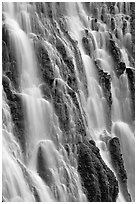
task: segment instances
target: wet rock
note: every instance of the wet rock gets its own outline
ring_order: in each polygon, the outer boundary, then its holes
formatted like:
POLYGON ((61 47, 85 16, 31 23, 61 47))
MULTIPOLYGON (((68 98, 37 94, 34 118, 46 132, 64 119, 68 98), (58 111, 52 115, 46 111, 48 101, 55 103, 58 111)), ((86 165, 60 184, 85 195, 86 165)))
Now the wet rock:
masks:
POLYGON ((75 85, 77 84, 77 80, 75 76, 74 75, 70 75, 70 73, 67 77, 67 83, 75 92, 77 90, 75 85))
POLYGON ((111 18, 111 26, 112 32, 115 28, 115 19, 113 18, 111 18))
POLYGON ((123 23, 123 25, 122 30, 124 35, 125 35, 127 26, 127 22, 124 18, 123 23))
POLYGON ((90 56, 90 47, 88 38, 84 37, 83 36, 82 41, 83 45, 87 54, 90 56))
POLYGON ((55 88, 52 97, 53 95, 53 102, 55 109, 55 111, 58 117, 61 130, 64 132, 68 132, 70 129, 70 121, 69 108, 66 102, 67 100, 65 94, 60 90, 55 88))
POLYGON ((12 100, 13 98, 12 90, 11 86, 11 82, 9 78, 5 75, 3 75, 2 78, 2 82, 3 88, 6 94, 8 100, 12 100))
POLYGON ((3 72, 4 72, 8 71, 9 65, 9 56, 8 49, 5 42, 3 40, 2 42, 2 62, 3 72))
POLYGON ((115 3, 113 2, 111 2, 109 6, 108 3, 106 4, 108 5, 110 14, 115 15, 115 3))
POLYGON ((69 111, 68 107, 66 103, 61 103, 63 104, 57 104, 59 105, 55 106, 57 110, 58 115, 60 124, 60 128, 64 131, 68 131, 70 127, 70 120, 69 111))
POLYGON ((92 18, 91 21, 91 29, 97 31, 99 30, 98 22, 96 18, 92 18))
MULTIPOLYGON (((3 72, 10 80, 12 85, 18 90, 19 86, 19 73, 17 67, 17 65, 14 48, 12 49, 11 50, 11 45, 9 43, 9 39, 6 39, 9 37, 3 37, 2 46, 2 64, 3 72)), ((9 31, 4 31, 7 32, 9 31)))
POLYGON ((113 167, 114 168, 117 175, 118 179, 120 182, 120 188, 123 195, 127 202, 131 202, 131 198, 129 192, 128 194, 127 183, 127 174, 124 166, 124 162, 123 157, 121 151, 119 139, 116 137, 115 137, 110 140, 109 141, 109 149, 112 161, 113 167))
POLYGON ((112 102, 111 87, 111 77, 108 73, 103 71, 100 67, 97 60, 96 59, 95 63, 99 76, 99 83, 103 90, 103 92, 107 102, 105 109, 106 119, 107 121, 106 122, 108 131, 110 132, 111 130, 111 108, 112 102))
POLYGON ((123 34, 121 29, 120 28, 116 28, 114 31, 115 33, 115 37, 121 41, 123 37, 123 34))
MULTIPOLYGON (((74 53, 73 51, 74 55, 74 58, 76 63, 76 67, 78 71, 79 75, 79 79, 82 83, 83 88, 85 92, 86 97, 88 94, 87 84, 87 80, 85 71, 81 55, 78 45, 78 42, 72 38, 72 37, 69 33, 68 31, 63 24, 59 22, 59 24, 61 29, 68 41, 71 45, 73 47, 74 53)), ((76 84, 71 84, 74 86, 68 85, 76 92, 78 92, 78 85, 76 84)), ((70 73, 70 77, 73 78, 73 82, 74 81, 75 75, 70 73)), ((76 79, 75 79, 76 82, 78 80, 76 79)), ((62 22, 65 22, 65 20, 63 19, 64 21, 62 22)))
MULTIPOLYGON (((136 110, 135 109, 135 70, 127 67, 126 70, 126 71, 128 78, 130 89, 131 93, 132 103, 133 110, 136 110)), ((135 117, 135 112, 133 111, 133 120, 135 117)))
POLYGON ((126 66, 124 62, 121 62, 121 54, 120 50, 118 46, 113 39, 110 39, 109 42, 109 49, 112 55, 114 63, 114 68, 115 72, 118 77, 122 74, 123 74, 126 68, 126 66))
POLYGON ((75 69, 72 58, 69 56, 66 48, 64 44, 59 37, 58 39, 57 37, 56 42, 56 47, 59 53, 60 53, 65 64, 65 68, 64 66, 62 70, 59 71, 62 73, 62 74, 64 78, 65 81, 66 79, 69 83, 69 86, 75 91, 79 90, 78 89, 77 80, 76 76, 75 69))
POLYGON ((99 149, 90 141, 90 143, 87 142, 86 144, 82 143, 79 144, 78 149, 78 170, 80 174, 83 184, 83 185, 86 190, 85 192, 87 196, 89 202, 115 202, 117 198, 118 192, 118 183, 114 175, 110 169, 106 166, 101 157, 99 153, 99 149))
POLYGON ((39 65, 41 72, 41 78, 43 79, 45 83, 47 83, 50 89, 52 88, 54 79, 54 70, 49 56, 48 52, 46 48, 42 43, 41 41, 37 41, 36 45, 35 43, 37 57, 39 65))
POLYGON ((25 147, 25 127, 24 114, 23 101, 22 96, 17 94, 13 94, 12 98, 14 98, 7 104, 9 104, 11 112, 12 118, 13 121, 15 125, 14 127, 14 131, 15 135, 17 138, 17 139, 21 145, 21 146, 24 151, 25 147))
POLYGON ((124 62, 119 62, 117 67, 116 68, 116 73, 119 78, 122 74, 123 74, 126 69, 126 66, 124 62))
POLYGON ((59 52, 61 55, 64 61, 64 62, 68 67, 72 74, 73 72, 74 74, 74 67, 73 63, 71 59, 68 55, 64 44, 61 39, 57 38, 56 41, 56 47, 59 52))
POLYGON ((120 50, 113 39, 110 39, 109 42, 109 49, 114 61, 115 64, 116 62, 116 64, 120 62, 121 58, 121 55, 120 50))

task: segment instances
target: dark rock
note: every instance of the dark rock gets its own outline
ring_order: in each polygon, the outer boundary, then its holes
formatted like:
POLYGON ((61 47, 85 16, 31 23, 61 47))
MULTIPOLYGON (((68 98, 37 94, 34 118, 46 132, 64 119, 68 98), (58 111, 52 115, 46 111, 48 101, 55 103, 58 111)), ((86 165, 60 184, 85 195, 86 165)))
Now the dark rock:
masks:
POLYGON ((127 26, 127 21, 125 20, 123 20, 123 25, 122 30, 124 35, 125 35, 127 26))
POLYGON ((127 174, 124 166, 124 162, 121 152, 120 143, 118 138, 116 137, 115 137, 110 140, 109 141, 109 149, 112 161, 113 167, 114 168, 117 175, 118 179, 120 183, 120 188, 123 195, 127 202, 131 202, 131 198, 129 192, 128 194, 127 183, 127 174))
POLYGON ((121 28, 115 28, 114 33, 115 33, 115 37, 119 40, 121 41, 123 37, 122 31, 121 28))
POLYGON ((4 41, 2 41, 2 66, 4 75, 6 75, 10 80, 12 85, 18 90, 19 86, 19 75, 17 67, 16 56, 14 55, 16 55, 14 50, 14 46, 11 50, 11 45, 9 43, 9 39, 7 39, 3 37, 4 39, 4 41))
POLYGON ((42 43, 40 40, 35 43, 37 57, 39 65, 41 72, 41 77, 44 81, 47 85, 48 83, 49 88, 51 89, 53 87, 54 75, 54 69, 51 62, 48 52, 46 48, 42 43))
POLYGON ((111 129, 111 108, 112 102, 111 87, 111 77, 108 73, 103 71, 100 67, 97 60, 96 59, 95 64, 98 72, 99 78, 99 83, 103 90, 103 92, 107 102, 107 106, 106 104, 107 107, 105 108, 106 120, 107 128, 110 133, 111 129))
POLYGON ((9 78, 7 76, 3 75, 2 78, 2 82, 3 88, 6 94, 8 100, 13 100, 12 88, 11 87, 11 82, 9 78))
POLYGON ((90 47, 88 38, 84 37, 83 36, 82 41, 83 45, 87 54, 90 56, 90 47))
MULTIPOLYGON (((65 26, 61 24, 59 20, 60 27, 65 36, 68 40, 71 45, 72 45, 74 52, 74 58, 76 63, 76 67, 79 73, 79 79, 82 83, 83 87, 84 92, 85 90, 85 94, 87 97, 88 93, 87 84, 87 80, 85 71, 81 55, 80 50, 79 50, 77 41, 73 39, 69 33, 68 32, 66 28, 65 30, 65 26)), ((78 92, 78 87, 76 84, 72 87, 73 86, 69 86, 76 92, 78 92)), ((72 77, 74 78, 72 73, 71 76, 72 77)), ((65 21, 64 18, 63 20, 65 21)))
POLYGON ((11 110, 12 116, 14 122, 17 121, 22 120, 23 118, 23 114, 24 116, 23 111, 24 113, 23 109, 23 105, 22 96, 18 94, 13 94, 12 97, 14 99, 9 101, 9 105, 11 110))
POLYGON ((110 14, 116 15, 115 14, 115 7, 116 6, 112 5, 110 7, 110 14))
POLYGON ((74 67, 73 63, 71 59, 68 55, 64 44, 61 39, 57 38, 56 41, 56 47, 59 52, 61 55, 65 63, 71 72, 72 73, 76 73, 74 71, 74 67))
POLYGON ((91 21, 91 29, 97 31, 99 30, 98 23, 96 18, 92 18, 91 21))
POLYGON ((123 62, 119 62, 116 68, 116 73, 119 78, 122 74, 123 74, 126 69, 126 64, 123 62))
POLYGON ((11 83, 16 90, 19 90, 20 84, 20 80, 19 73, 17 67, 17 62, 13 60, 9 63, 9 70, 10 71, 6 72, 7 77, 10 79, 11 83))
MULTIPOLYGON (((135 110, 135 70, 127 67, 126 70, 126 71, 128 78, 130 90, 131 91, 132 105, 133 110, 135 110)), ((135 117, 135 111, 133 111, 133 120, 135 117)))
POLYGON ((106 166, 101 157, 99 153, 99 149, 91 142, 90 143, 83 144, 85 143, 80 143, 78 147, 78 170, 82 179, 84 188, 86 189, 86 194, 89 202, 115 202, 117 198, 118 192, 118 183, 114 175, 110 169, 106 166))
POLYGON ((60 128, 65 131, 69 131, 70 127, 70 120, 68 107, 66 103, 65 102, 61 104, 55 104, 56 112, 58 116, 60 124, 60 128))
POLYGON ((63 60, 66 66, 66 67, 61 70, 61 72, 65 80, 67 80, 69 82, 69 86, 75 91, 79 90, 78 89, 77 80, 76 76, 75 69, 73 62, 70 56, 69 57, 65 47, 64 43, 62 42, 60 38, 57 38, 56 41, 56 47, 58 51, 62 57, 63 60), (65 76, 64 74, 65 72, 65 76))
POLYGON ((115 19, 113 18, 111 18, 111 26, 112 32, 115 28, 115 19))
POLYGON ((120 62, 121 60, 121 55, 120 50, 117 45, 113 39, 110 39, 109 42, 109 49, 114 61, 115 64, 116 62, 116 64, 120 62))
POLYGON ((77 84, 77 80, 75 76, 73 75, 68 74, 67 79, 67 83, 72 89, 76 91, 76 87, 75 89, 76 86, 75 85, 77 84))
POLYGON ((96 146, 96 144, 94 140, 89 140, 89 143, 95 146, 96 146))
POLYGON ((3 40, 2 42, 2 62, 3 72, 9 71, 8 70, 9 66, 9 54, 8 49, 5 42, 3 40))
POLYGON ((21 95, 17 94, 11 92, 10 88, 8 88, 6 89, 6 85, 4 83, 4 90, 6 90, 6 93, 8 101, 8 104, 10 108, 12 119, 14 123, 13 130, 15 136, 17 140, 20 144, 22 148, 22 149, 24 152, 26 147, 25 140, 25 125, 24 116, 23 103, 21 95))

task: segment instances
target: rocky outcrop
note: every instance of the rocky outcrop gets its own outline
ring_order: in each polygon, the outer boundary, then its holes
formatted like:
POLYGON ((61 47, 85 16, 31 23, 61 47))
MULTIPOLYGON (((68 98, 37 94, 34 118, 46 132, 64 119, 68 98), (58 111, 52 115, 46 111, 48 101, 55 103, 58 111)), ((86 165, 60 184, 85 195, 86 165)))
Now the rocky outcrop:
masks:
POLYGON ((78 170, 81 176, 82 182, 85 189, 85 192, 90 203, 91 202, 115 202, 117 198, 119 190, 118 189, 118 183, 113 173, 106 165, 102 159, 100 155, 99 150, 95 145, 94 141, 91 140, 91 141, 83 143, 78 144, 78 170))
POLYGON ((111 107, 112 103, 111 88, 111 77, 108 73, 103 71, 100 67, 98 63, 99 62, 95 60, 95 64, 98 72, 99 78, 99 83, 103 90, 104 95, 106 99, 107 103, 106 106, 108 107, 105 107, 106 112, 105 113, 107 122, 106 120, 106 122, 108 131, 111 132, 111 107))
POLYGON ((128 194, 127 185, 127 174, 124 166, 124 162, 123 157, 121 151, 119 139, 116 137, 115 137, 109 140, 109 149, 112 161, 113 168, 114 168, 117 175, 117 177, 119 181, 120 185, 120 189, 121 191, 124 196, 124 197, 127 202, 131 202, 131 198, 129 192, 128 194))
MULTIPOLYGON (((63 18, 59 20, 57 19, 60 26, 61 31, 65 34, 64 35, 69 42, 69 44, 70 42, 73 48, 74 57, 76 64, 77 69, 79 74, 79 80, 82 81, 83 90, 86 96, 88 96, 87 80, 85 71, 81 55, 80 51, 78 47, 78 42, 72 38, 65 25, 65 18, 63 18)), ((72 88, 73 88, 74 91, 75 91, 76 88, 73 87, 75 87, 77 86, 75 86, 75 81, 72 75, 68 75, 68 77, 67 82, 69 86, 71 87, 69 84, 71 82, 73 86, 72 88)))

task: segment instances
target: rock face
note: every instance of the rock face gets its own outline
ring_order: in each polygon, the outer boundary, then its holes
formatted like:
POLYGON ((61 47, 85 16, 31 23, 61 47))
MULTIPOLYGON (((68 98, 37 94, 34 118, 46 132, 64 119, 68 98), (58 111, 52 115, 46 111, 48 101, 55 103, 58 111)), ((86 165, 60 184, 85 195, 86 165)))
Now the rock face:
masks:
POLYGON ((127 176, 126 171, 124 167, 124 163, 123 158, 121 152, 119 139, 116 137, 115 137, 110 140, 109 141, 109 149, 112 161, 113 168, 115 169, 117 176, 120 182, 120 188, 123 194, 125 199, 127 202, 131 202, 131 198, 129 192, 128 194, 127 185, 127 176))
POLYGON ((118 183, 113 173, 106 165, 102 159, 100 155, 99 150, 95 145, 94 141, 90 141, 85 143, 80 143, 78 146, 78 170, 81 176, 83 183, 83 185, 86 190, 87 197, 90 203, 91 202, 115 202, 118 195, 119 190, 118 189, 118 183))
MULTIPOLYGON (((134 111, 135 109, 135 70, 127 67, 126 69, 127 77, 128 75, 129 84, 131 93, 132 103, 132 107, 134 111)), ((135 112, 133 112, 133 118, 135 118, 135 112)))
POLYGON ((107 103, 106 107, 107 106, 105 110, 106 110, 105 115, 106 113, 106 117, 107 123, 106 121, 107 125, 107 128, 110 133, 111 129, 111 107, 112 103, 111 88, 111 77, 108 73, 103 71, 99 66, 97 61, 95 61, 95 64, 98 72, 99 78, 99 83, 103 90, 103 92, 107 102, 107 103))

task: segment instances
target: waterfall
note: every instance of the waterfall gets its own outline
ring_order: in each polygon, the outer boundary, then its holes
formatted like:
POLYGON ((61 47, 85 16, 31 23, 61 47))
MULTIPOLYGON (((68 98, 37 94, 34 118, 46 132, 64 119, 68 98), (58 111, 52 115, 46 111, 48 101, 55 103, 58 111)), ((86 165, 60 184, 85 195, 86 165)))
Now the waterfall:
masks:
POLYGON ((134 101, 133 84, 134 66, 132 54, 132 28, 130 24, 130 3, 115 3, 111 5, 102 3, 58 2, 37 3, 17 2, 11 3, 4 2, 2 6, 3 16, 2 33, 3 65, 2 114, 3 118, 2 145, 2 197, 4 202, 56 202, 119 201, 135 201, 135 149, 134 126, 134 101), (116 148, 116 153, 111 149, 116 148))

